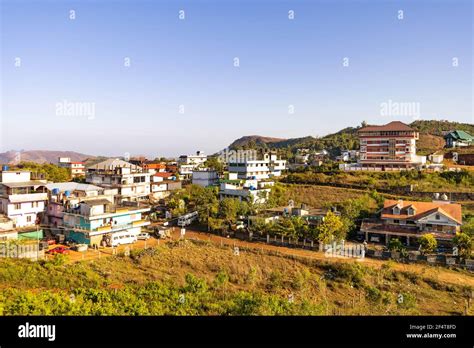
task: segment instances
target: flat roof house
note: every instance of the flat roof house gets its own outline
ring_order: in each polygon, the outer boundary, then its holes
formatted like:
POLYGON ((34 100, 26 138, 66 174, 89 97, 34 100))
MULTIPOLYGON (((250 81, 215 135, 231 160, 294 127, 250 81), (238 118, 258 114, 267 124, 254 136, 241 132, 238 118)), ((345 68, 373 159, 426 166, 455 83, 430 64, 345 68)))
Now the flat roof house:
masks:
POLYGON ((141 231, 141 227, 151 224, 142 218, 142 214, 150 210, 149 206, 140 206, 139 202, 134 205, 120 205, 112 204, 109 200, 102 198, 85 200, 68 207, 64 212, 64 230, 67 238, 79 243, 93 246, 110 245, 112 236, 117 233, 123 234, 125 232, 130 235, 138 235, 141 231))
POLYGON ((0 212, 13 221, 14 227, 22 227, 33 226, 39 222, 40 214, 45 210, 47 199, 47 194, 44 180, 31 180, 31 173, 27 171, 2 171, 0 174, 0 212))
POLYGON ((109 189, 117 189, 118 193, 116 197, 116 204, 125 201, 135 201, 147 199, 150 193, 150 178, 152 174, 140 167, 119 159, 109 159, 87 168, 86 181, 88 183, 109 189))

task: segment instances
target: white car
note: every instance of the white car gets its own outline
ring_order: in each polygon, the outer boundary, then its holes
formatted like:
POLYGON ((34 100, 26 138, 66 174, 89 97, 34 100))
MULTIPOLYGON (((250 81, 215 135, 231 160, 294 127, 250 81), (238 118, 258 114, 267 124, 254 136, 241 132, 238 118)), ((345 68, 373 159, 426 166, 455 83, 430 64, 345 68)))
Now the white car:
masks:
POLYGON ((141 233, 137 235, 137 239, 142 240, 148 240, 150 238, 150 234, 145 232, 144 232, 142 233, 141 233))

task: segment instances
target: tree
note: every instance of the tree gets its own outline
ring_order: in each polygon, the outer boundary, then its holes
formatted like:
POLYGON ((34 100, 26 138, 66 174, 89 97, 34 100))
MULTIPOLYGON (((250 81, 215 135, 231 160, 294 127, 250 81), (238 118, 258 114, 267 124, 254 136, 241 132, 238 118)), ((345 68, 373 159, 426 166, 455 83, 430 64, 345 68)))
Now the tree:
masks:
POLYGON ((454 245, 458 248, 458 252, 461 257, 466 258, 470 258, 472 250, 472 245, 473 241, 471 236, 465 233, 456 233, 456 235, 453 239, 453 241, 454 245))
POLYGON ((391 238, 388 245, 388 249, 391 251, 396 251, 400 252, 405 249, 401 241, 397 238, 391 238))
POLYGON ((320 223, 317 228, 318 236, 318 240, 326 244, 330 243, 334 240, 341 240, 345 238, 347 233, 347 229, 346 229, 344 224, 340 217, 333 213, 334 212, 329 211, 324 218, 323 222, 320 223))
POLYGON ((43 174, 46 180, 56 182, 65 182, 71 180, 71 174, 70 169, 57 166, 53 164, 41 164, 33 162, 22 162, 16 166, 11 170, 17 169, 29 171, 36 174, 43 174))
POLYGON ((234 198, 225 198, 219 202, 219 214, 222 219, 229 225, 235 223, 237 215, 239 210, 240 204, 239 200, 234 198))
POLYGON ((423 254, 424 254, 432 252, 436 249, 437 245, 437 241, 433 235, 431 234, 425 234, 419 238, 420 249, 423 254))
POLYGON ((204 162, 204 167, 217 171, 218 173, 222 173, 224 169, 224 165, 223 164, 219 159, 219 158, 214 156, 212 157, 208 157, 205 163, 204 162))

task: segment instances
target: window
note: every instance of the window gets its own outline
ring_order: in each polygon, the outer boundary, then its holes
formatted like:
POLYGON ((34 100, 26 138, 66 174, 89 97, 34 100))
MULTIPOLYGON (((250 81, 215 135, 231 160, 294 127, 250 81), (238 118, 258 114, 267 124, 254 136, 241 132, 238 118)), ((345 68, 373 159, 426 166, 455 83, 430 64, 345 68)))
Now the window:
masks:
POLYGON ((32 221, 32 217, 31 216, 27 216, 26 219, 27 222, 31 222, 32 221))
POLYGON ((435 218, 436 220, 440 220, 441 219, 440 214, 436 214, 435 218))
POLYGON ((393 220, 393 223, 397 224, 401 221, 398 220, 393 220))
POLYGON ((15 203, 14 206, 15 211, 16 210, 20 210, 21 208, 21 204, 19 203, 15 203))

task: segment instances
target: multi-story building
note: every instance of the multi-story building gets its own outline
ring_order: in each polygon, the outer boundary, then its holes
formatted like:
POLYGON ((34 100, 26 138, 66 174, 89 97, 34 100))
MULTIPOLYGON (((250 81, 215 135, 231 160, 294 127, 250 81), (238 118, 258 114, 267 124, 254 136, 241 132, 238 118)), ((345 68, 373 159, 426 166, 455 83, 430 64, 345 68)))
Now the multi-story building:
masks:
POLYGON ((240 200, 246 200, 258 204, 266 202, 271 191, 271 187, 275 184, 273 181, 252 179, 239 179, 236 173, 229 173, 227 179, 220 180, 219 199, 230 198, 236 198, 240 200))
POLYGON ((389 242, 390 237, 397 237, 408 245, 410 245, 410 240, 415 240, 425 234, 433 234, 436 239, 441 243, 451 241, 462 225, 462 214, 461 205, 444 201, 423 202, 396 200, 385 200, 384 205, 379 219, 365 219, 362 223, 360 232, 364 234, 367 241, 382 241, 389 242))
POLYGON ((73 161, 68 157, 59 157, 58 160, 58 166, 61 167, 69 169, 71 173, 72 178, 85 176, 85 162, 79 161, 73 161))
POLYGON ((172 173, 166 172, 159 172, 152 175, 151 180, 150 189, 151 193, 150 194, 150 198, 155 200, 164 198, 170 195, 172 191, 177 190, 182 188, 182 184, 180 180, 176 180, 176 176, 172 173))
POLYGON ((358 130, 360 142, 359 165, 363 167, 369 167, 378 168, 382 170, 389 169, 408 169, 418 167, 422 165, 426 162, 426 156, 416 156, 416 142, 419 138, 419 133, 415 130, 402 122, 394 121, 385 125, 379 126, 370 126, 364 127, 358 130))
POLYGON ((262 160, 249 160, 245 159, 241 161, 228 163, 228 171, 231 173, 237 173, 239 179, 267 179, 272 177, 281 175, 282 171, 286 169, 286 160, 277 159, 277 155, 273 154, 269 154, 265 153, 262 160))
POLYGON ((47 181, 41 180, 31 180, 31 173, 27 171, 13 171, 3 170, 0 174, 0 212, 13 221, 14 227, 21 227, 32 226, 39 223, 41 213, 44 212, 47 200, 47 194, 45 185, 47 181))
POLYGON ((192 184, 193 184, 205 187, 206 187, 218 184, 219 176, 216 170, 199 170, 197 171, 193 171, 192 174, 192 184))
POLYGON ((141 231, 141 227, 149 225, 151 223, 143 219, 142 214, 148 212, 151 208, 138 202, 123 202, 128 205, 117 205, 110 202, 110 200, 102 198, 85 200, 74 205, 70 205, 64 212, 64 232, 67 238, 77 243, 86 244, 93 246, 112 246, 111 241, 114 236, 120 237, 137 236, 141 231))
MULTIPOLYGON (((53 227, 58 227, 63 225, 63 218, 64 212, 68 207, 76 205, 81 201, 101 198, 105 198, 112 202, 114 201, 114 196, 118 193, 118 189, 105 189, 101 187, 89 184, 85 184, 74 182, 66 182, 62 183, 50 183, 46 185, 48 196, 48 204, 44 218, 44 223, 51 225, 53 227)), ((53 232, 58 232, 57 230, 53 230, 53 232)))
POLYGON ((150 178, 152 174, 138 166, 119 159, 109 159, 87 168, 86 182, 95 185, 109 189, 117 189, 118 193, 116 197, 116 204, 125 201, 135 201, 148 198, 150 191, 150 178))
POLYGON ((178 160, 178 171, 181 178, 186 179, 190 179, 192 175, 193 170, 198 168, 207 161, 207 156, 201 151, 197 151, 195 155, 181 155, 178 160))

